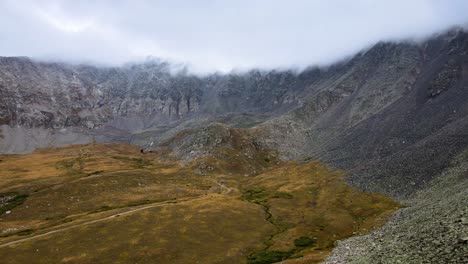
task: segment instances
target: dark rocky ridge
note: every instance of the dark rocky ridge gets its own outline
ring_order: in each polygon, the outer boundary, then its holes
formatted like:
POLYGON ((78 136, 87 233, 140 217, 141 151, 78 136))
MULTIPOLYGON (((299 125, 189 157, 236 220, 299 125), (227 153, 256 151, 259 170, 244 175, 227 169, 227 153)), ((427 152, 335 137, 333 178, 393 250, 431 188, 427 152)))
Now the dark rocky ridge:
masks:
MULTIPOLYGON (((323 100, 319 92, 308 104, 293 111, 290 119, 304 127, 305 139, 302 143, 308 145, 300 155, 319 158, 342 168, 350 169, 353 173, 352 182, 370 190, 384 192, 394 195, 409 195, 415 190, 421 188, 446 167, 454 156, 466 148, 468 144, 468 34, 461 32, 452 32, 418 46, 382 44, 373 48, 369 53, 384 54, 398 54, 396 50, 403 49, 404 53, 383 59, 352 78, 362 82, 346 96, 342 93, 334 96, 335 100, 323 100), (398 63, 393 61, 399 57, 398 63)), ((344 84, 339 84, 330 90, 336 91, 344 84)))
MULTIPOLYGON (((185 73, 171 74, 167 64, 154 62, 117 68, 103 68, 34 62, 26 58, 0 58, 0 122, 3 126, 0 142, 0 152, 24 152, 40 147, 86 142, 95 139, 99 141, 126 141, 151 149, 173 148, 175 157, 189 160, 195 155, 203 155, 220 145, 229 145, 229 127, 245 127, 250 140, 260 147, 278 150, 284 159, 318 159, 350 172, 347 180, 363 189, 385 193, 414 206, 419 213, 417 218, 405 213, 393 223, 416 227, 423 218, 428 226, 436 225, 428 210, 463 218, 467 217, 465 208, 445 208, 446 203, 467 204, 463 195, 443 197, 438 189, 430 189, 433 179, 441 180, 450 166, 457 168, 457 183, 464 187, 468 180, 466 166, 452 165, 456 156, 466 159, 455 164, 466 164, 467 155, 462 155, 468 148, 468 33, 457 29, 442 34, 422 43, 380 43, 346 61, 324 69, 312 68, 300 73, 289 71, 252 71, 241 74, 217 74, 201 77, 185 73), (415 193, 424 191, 424 201, 415 193)), ((405 238, 397 242, 410 247, 417 247, 418 233, 406 241, 405 235, 394 235, 399 229, 392 229, 391 234, 382 241, 389 240, 396 243, 396 237, 405 238)), ((441 229, 434 234, 424 234, 425 238, 435 235, 441 237, 439 245, 453 248, 455 234, 443 237, 441 229)), ((421 251, 405 252, 405 260, 414 259, 429 261, 429 257, 419 253, 432 250, 430 246, 421 251)), ((363 258, 370 263, 393 263, 380 253, 363 258)), ((454 257, 448 253, 442 259, 463 259, 462 255, 454 257)), ((450 186, 457 186, 453 183, 443 191, 450 194, 450 186)), ((333 263, 348 262, 344 259, 333 263)), ((367 255, 365 248, 360 254, 367 255)), ((361 259, 353 255, 350 259, 361 259)))

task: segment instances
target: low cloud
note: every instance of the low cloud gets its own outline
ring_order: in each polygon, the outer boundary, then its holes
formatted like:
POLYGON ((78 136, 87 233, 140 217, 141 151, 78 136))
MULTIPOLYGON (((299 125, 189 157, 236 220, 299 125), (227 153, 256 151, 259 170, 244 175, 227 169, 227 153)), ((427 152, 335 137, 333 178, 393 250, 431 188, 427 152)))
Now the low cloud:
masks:
POLYGON ((108 65, 117 65, 133 61, 139 61, 151 56, 179 63, 187 63, 195 72, 228 71, 233 69, 303 67, 310 65, 325 65, 350 55, 380 40, 418 39, 456 25, 467 25, 468 0, 401 0, 383 1, 361 0, 315 0, 278 1, 268 0, 237 0, 227 1, 206 0, 194 1, 106 0, 102 1, 32 0, 2 0, 0 4, 1 15, 0 20, 0 56, 28 56, 41 59, 63 60, 78 63, 86 62, 108 65))

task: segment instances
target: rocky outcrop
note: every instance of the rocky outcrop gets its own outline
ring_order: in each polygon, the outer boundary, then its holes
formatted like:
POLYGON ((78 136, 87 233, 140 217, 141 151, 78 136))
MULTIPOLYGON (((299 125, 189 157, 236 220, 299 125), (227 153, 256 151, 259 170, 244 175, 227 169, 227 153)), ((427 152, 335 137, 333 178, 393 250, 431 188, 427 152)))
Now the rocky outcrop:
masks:
POLYGON ((52 128, 70 127, 75 126, 89 128, 100 127, 110 121, 124 117, 152 117, 152 122, 178 120, 197 113, 260 112, 275 112, 295 106, 297 102, 292 88, 296 75, 291 72, 268 72, 254 71, 243 74, 221 75, 217 74, 206 77, 199 77, 182 72, 173 74, 168 64, 156 61, 116 68, 100 68, 91 66, 36 62, 26 58, 1 57, 0 62, 0 123, 12 126, 52 128))

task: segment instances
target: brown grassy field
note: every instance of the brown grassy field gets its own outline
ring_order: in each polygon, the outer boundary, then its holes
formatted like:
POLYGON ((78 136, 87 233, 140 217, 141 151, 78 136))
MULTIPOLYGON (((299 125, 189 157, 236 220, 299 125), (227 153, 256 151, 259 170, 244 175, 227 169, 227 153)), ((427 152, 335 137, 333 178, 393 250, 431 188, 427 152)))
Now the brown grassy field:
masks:
POLYGON ((0 263, 274 263, 282 260, 286 263, 315 263, 323 259, 333 247, 335 241, 359 233, 363 233, 383 223, 383 219, 397 208, 398 204, 381 195, 364 193, 346 185, 343 180, 343 172, 333 170, 315 161, 305 163, 281 162, 269 156, 254 155, 250 159, 237 155, 233 149, 223 150, 215 156, 185 164, 162 156, 156 153, 141 154, 136 147, 120 144, 89 144, 42 150, 26 155, 0 155, 0 263), (209 169, 200 176, 199 169, 202 161, 209 169), (256 171, 246 175, 246 171, 256 171))

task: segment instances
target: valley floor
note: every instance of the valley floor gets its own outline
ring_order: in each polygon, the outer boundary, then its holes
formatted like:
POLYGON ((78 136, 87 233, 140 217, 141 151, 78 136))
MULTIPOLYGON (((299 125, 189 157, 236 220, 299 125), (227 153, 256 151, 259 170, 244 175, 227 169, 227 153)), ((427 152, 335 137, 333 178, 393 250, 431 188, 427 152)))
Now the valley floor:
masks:
POLYGON ((316 263, 325 259, 334 247, 336 241, 353 235, 366 233, 379 226, 398 208, 399 204, 381 195, 362 192, 343 183, 343 172, 331 169, 316 161, 286 162, 265 158, 260 161, 266 165, 252 176, 242 173, 248 169, 234 167, 254 165, 236 161, 232 155, 219 156, 218 160, 208 159, 185 162, 170 159, 159 153, 142 153, 134 146, 119 144, 88 144, 41 150, 25 155, 0 155, 0 258, 3 263, 156 263, 258 263, 316 263))

